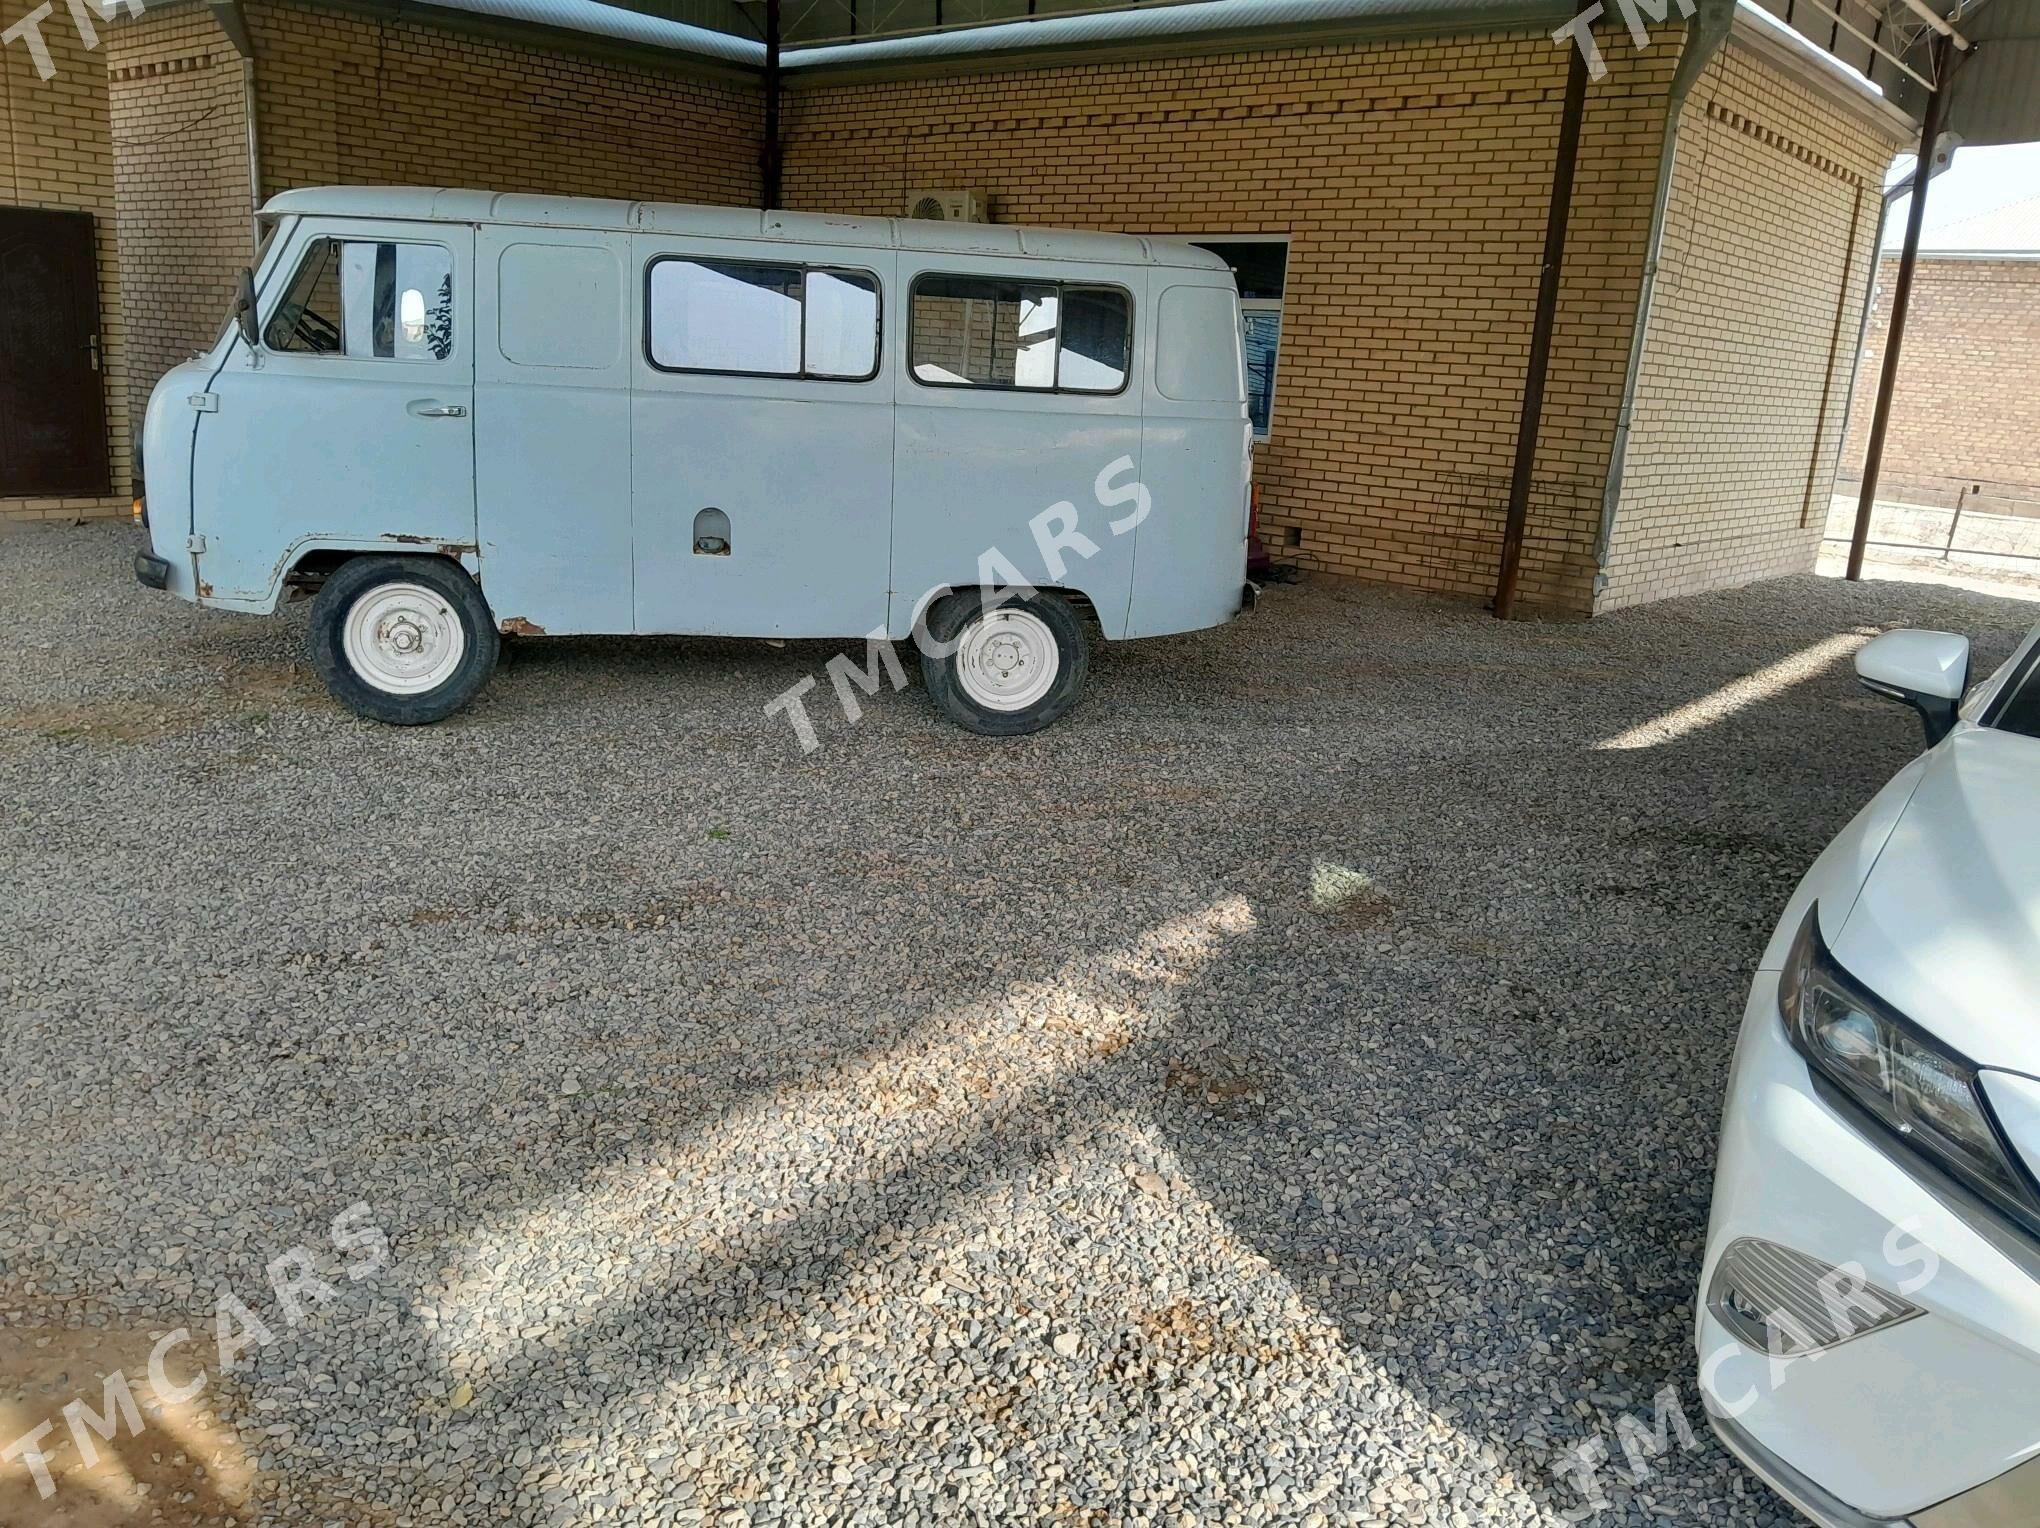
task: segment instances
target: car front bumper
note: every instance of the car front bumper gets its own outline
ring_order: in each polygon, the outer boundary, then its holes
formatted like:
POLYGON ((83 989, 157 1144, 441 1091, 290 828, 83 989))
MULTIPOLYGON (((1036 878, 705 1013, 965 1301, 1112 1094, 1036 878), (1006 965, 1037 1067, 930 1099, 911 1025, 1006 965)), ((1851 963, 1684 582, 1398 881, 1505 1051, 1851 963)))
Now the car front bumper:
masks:
POLYGON ((1733 1452, 1816 1521, 1837 1528, 1904 1522, 1923 1528, 1979 1528, 2040 1523, 2040 1248, 1910 1161, 1819 1093, 1777 1014, 1777 973, 1761 972, 1753 986, 1730 1079, 1696 1327, 1701 1389, 1717 1431, 1733 1452), (1908 1300, 1923 1313, 1802 1357, 1779 1359, 1742 1343, 1706 1306, 1717 1263, 1731 1242, 1757 1237, 1843 1268, 1858 1265, 1869 1282, 1908 1300))

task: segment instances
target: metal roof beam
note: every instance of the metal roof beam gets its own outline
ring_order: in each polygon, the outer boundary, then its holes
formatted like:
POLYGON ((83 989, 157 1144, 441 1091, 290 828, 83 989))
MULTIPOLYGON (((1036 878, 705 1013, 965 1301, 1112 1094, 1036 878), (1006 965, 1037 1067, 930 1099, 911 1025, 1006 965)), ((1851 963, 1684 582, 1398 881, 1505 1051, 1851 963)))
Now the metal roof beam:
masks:
POLYGON ((1965 51, 1972 45, 1947 19, 1942 17, 1923 0, 1901 0, 1904 5, 1923 20, 1939 34, 1950 39, 1954 47, 1965 51))
POLYGON ((1050 50, 1138 49, 1170 39, 1204 37, 1220 43, 1229 35, 1292 33, 1309 40, 1315 28, 1364 30, 1371 25, 1406 35, 1427 31, 1550 26, 1564 21, 1572 12, 1565 0, 1197 0, 1189 3, 1081 12, 789 49, 784 57, 787 71, 909 65, 967 56, 977 58, 1050 50))
POLYGON ((1874 35, 1849 20, 1843 12, 1844 0, 1809 0, 1819 11, 1822 16, 1869 48, 1871 52, 1929 91, 1935 89, 1935 81, 1917 70, 1906 62, 1901 52, 1893 50, 1874 35))

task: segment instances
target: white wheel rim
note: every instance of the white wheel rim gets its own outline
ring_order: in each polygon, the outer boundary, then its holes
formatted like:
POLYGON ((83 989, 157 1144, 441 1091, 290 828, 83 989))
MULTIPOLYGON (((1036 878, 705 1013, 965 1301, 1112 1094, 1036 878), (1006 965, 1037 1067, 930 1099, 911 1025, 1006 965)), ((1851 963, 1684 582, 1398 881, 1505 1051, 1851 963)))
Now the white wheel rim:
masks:
POLYGON ((416 583, 394 582, 375 586, 358 597, 348 612, 343 629, 343 650, 351 669, 368 685, 387 694, 419 694, 439 687, 459 669, 467 647, 464 627, 456 610, 436 591, 416 583))
POLYGON ((972 623, 959 640, 955 666, 962 692, 975 704, 990 711, 1016 712, 1034 705, 1050 691, 1060 671, 1061 653, 1053 631, 1039 617, 1027 611, 1002 609, 987 613, 972 623))

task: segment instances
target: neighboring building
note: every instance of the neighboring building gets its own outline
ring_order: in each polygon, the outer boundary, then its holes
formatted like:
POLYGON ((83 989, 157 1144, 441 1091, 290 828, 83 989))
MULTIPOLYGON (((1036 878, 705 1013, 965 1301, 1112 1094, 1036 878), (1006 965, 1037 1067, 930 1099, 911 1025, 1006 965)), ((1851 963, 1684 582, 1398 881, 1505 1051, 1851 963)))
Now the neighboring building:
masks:
MULTIPOLYGON (((1479 600, 1494 590, 1569 57, 1538 6, 1459 8, 1431 0, 1380 0, 1307 30, 1237 26, 1109 47, 1059 42, 1077 22, 1036 22, 1019 48, 990 52, 999 33, 941 33, 942 51, 893 57, 881 43, 794 50, 787 55, 782 200, 793 209, 897 215, 921 189, 982 191, 996 220, 1186 236, 1225 251, 1248 298, 1264 536, 1277 556, 1311 568, 1479 600)), ((1572 616, 1813 567, 1830 489, 1884 171, 1908 123, 1814 49, 1743 13, 1673 112, 1672 85, 1695 32, 1665 27, 1639 52, 1616 25, 1602 37, 1609 74, 1590 88, 1530 509, 1522 599, 1526 610, 1572 616), (1646 329, 1635 343, 1669 120, 1677 139, 1646 329)), ((102 296, 125 320, 125 372, 108 374, 115 459, 156 375, 216 333, 235 268, 249 257, 251 202, 293 185, 386 182, 741 204, 759 199, 765 113, 755 42, 578 0, 463 0, 463 7, 168 0, 117 26, 104 53, 119 256, 102 296)), ((716 0, 682 0, 684 18, 719 26, 716 0)))
MULTIPOLYGON (((1877 493, 1880 501, 1950 509, 1961 500, 1966 511, 2040 514, 2040 195, 1952 224, 1922 237, 1877 493)), ((1862 360, 1863 378, 1842 456, 1839 489, 1857 490, 1867 450, 1875 380, 1883 364, 1897 270, 1897 250, 1886 248, 1881 262, 1878 291, 1862 360)))

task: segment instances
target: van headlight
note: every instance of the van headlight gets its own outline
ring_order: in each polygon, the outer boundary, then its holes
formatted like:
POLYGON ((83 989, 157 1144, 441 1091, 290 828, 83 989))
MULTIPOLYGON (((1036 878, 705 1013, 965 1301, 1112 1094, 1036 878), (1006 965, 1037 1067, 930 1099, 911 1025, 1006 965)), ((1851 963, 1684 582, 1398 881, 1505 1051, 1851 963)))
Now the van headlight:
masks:
POLYGON ((2031 1228, 2040 1229, 2040 1192, 2019 1164, 1980 1087, 1976 1066, 1880 1000, 1838 965, 1821 939, 1817 907, 1810 909, 1790 951, 1779 985, 1780 1012, 1789 1036, 1819 1079, 1825 1080, 1907 1147, 2031 1228))

